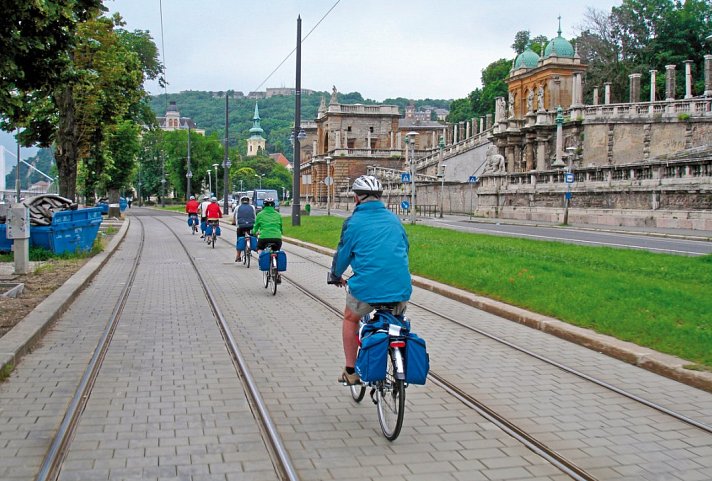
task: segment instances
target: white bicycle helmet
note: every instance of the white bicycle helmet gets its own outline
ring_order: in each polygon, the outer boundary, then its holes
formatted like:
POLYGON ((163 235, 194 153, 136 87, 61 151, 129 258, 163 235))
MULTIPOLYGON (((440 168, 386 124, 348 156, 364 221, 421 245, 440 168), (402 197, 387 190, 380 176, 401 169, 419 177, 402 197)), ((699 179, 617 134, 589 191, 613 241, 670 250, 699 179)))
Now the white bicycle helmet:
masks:
POLYGON ((272 198, 266 198, 265 200, 264 198, 263 205, 265 207, 270 206, 274 207, 275 205, 275 200, 272 198))
POLYGON ((383 187, 380 181, 376 177, 367 175, 362 175, 355 180, 352 186, 352 191, 359 196, 371 196, 380 197, 383 191, 383 187))
POLYGON ((245 196, 241 197, 240 202, 246 204, 250 202, 250 201, 249 197, 245 196))
POLYGON ((209 200, 210 198, 211 197, 207 194, 204 194, 203 196, 203 200, 209 200))
POLYGON ((195 200, 195 196, 192 196, 191 194, 190 199, 191 200, 195 200))
POLYGON ((211 202, 217 202, 217 198, 214 196, 210 198, 211 202))

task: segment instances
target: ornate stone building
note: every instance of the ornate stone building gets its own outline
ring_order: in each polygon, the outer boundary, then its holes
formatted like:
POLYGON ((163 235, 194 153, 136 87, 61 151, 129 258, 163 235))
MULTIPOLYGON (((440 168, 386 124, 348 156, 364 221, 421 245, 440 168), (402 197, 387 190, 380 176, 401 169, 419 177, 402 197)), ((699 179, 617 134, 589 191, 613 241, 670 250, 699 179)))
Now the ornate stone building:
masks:
POLYGON ((250 136, 247 141, 247 147, 246 156, 256 156, 260 150, 264 150, 266 146, 266 141, 263 136, 264 132, 260 125, 261 120, 259 114, 258 105, 256 102, 253 120, 253 126, 250 130, 250 136))
POLYGON ((193 132, 203 135, 205 134, 205 129, 198 129, 196 123, 189 117, 182 117, 179 112, 175 101, 171 101, 166 112, 165 116, 157 116, 156 118, 160 128, 165 131, 182 130, 186 130, 190 128, 193 132))

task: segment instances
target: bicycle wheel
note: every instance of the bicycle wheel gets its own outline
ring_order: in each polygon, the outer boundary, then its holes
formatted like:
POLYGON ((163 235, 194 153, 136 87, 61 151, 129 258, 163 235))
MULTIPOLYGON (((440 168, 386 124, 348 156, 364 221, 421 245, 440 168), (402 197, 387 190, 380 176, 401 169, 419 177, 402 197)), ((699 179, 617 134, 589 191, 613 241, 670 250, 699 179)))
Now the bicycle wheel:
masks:
POLYGON ((244 265, 248 268, 250 267, 251 253, 250 248, 248 244, 247 243, 243 252, 244 257, 243 258, 243 265, 244 265))
POLYGON ((366 388, 363 384, 357 384, 355 385, 348 386, 350 387, 351 396, 356 403, 359 403, 363 398, 365 394, 366 388))
POLYGON ((270 280, 270 273, 269 268, 268 270, 262 271, 263 275, 263 283, 265 288, 267 288, 269 284, 270 280))
POLYGON ((395 367, 391 349, 389 347, 389 358, 387 364, 387 368, 386 379, 380 383, 376 390, 376 396, 378 419, 384 436, 390 441, 396 440, 401 430, 403 421, 405 406, 405 385, 403 381, 395 378, 395 367))
POLYGON ((216 240, 216 235, 215 231, 216 229, 217 228, 213 227, 213 233, 211 237, 212 241, 212 248, 216 247, 215 246, 216 240))
POLYGON ((276 266, 272 265, 270 268, 271 273, 270 275, 272 283, 272 295, 276 295, 278 282, 277 283, 278 276, 278 272, 276 266))

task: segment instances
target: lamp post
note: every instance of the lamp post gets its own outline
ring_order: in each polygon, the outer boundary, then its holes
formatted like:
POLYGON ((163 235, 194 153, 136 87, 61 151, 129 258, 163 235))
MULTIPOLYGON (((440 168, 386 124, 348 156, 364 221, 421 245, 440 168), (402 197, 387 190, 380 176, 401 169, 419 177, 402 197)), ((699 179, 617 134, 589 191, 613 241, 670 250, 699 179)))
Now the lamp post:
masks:
POLYGON ((208 186, 209 190, 211 193, 212 195, 212 186, 211 173, 210 169, 207 169, 208 179, 208 186))
POLYGON ((442 163, 441 168, 442 169, 441 174, 440 205, 440 218, 443 218, 444 202, 444 187, 445 169, 447 165, 448 164, 443 164, 442 163))
POLYGON ((225 92, 225 127, 224 150, 224 156, 223 167, 224 171, 223 180, 224 208, 224 212, 229 212, 228 196, 229 186, 229 169, 231 165, 228 154, 229 126, 229 108, 228 110, 230 92, 229 90, 225 92))
POLYGON ((262 189, 262 179, 264 176, 264 174, 254 174, 256 175, 254 176, 259 178, 259 188, 262 189))
POLYGON ((164 153, 165 152, 161 151, 161 160, 162 174, 161 183, 162 187, 161 198, 161 207, 165 207, 165 186, 166 182, 165 175, 165 158, 164 153))
POLYGON ((243 181, 243 179, 240 179, 240 191, 243 192, 244 192, 243 181))
POLYGON ((188 132, 187 155, 187 163, 186 180, 187 178, 186 185, 186 200, 190 199, 191 191, 191 181, 193 175, 191 169, 191 143, 190 138, 191 130, 190 132, 191 126, 189 121, 188 124, 188 132))
MULTIPOLYGON (((567 191, 565 195, 564 211, 563 222, 564 225, 568 225, 568 213, 571 196, 571 182, 567 182, 567 191)), ((572 162, 576 149, 575 147, 568 147, 566 149, 568 153, 568 165, 566 170, 567 174, 572 174, 572 162)))
POLYGON ((20 140, 19 138, 20 134, 20 130, 18 126, 17 131, 16 141, 17 145, 17 154, 16 177, 16 201, 19 205, 21 198, 21 190, 20 169, 20 164, 21 160, 20 153, 20 140))
POLYGON ((439 154, 441 166, 441 193, 440 218, 443 218, 444 200, 444 180, 445 170, 446 164, 443 164, 443 153, 445 144, 444 137, 440 136, 438 144, 439 150, 439 154))
POLYGON ((333 180, 331 177, 330 163, 332 159, 330 156, 326 156, 325 159, 327 168, 326 172, 327 174, 324 180, 326 186, 327 192, 327 215, 330 216, 330 210, 331 198, 330 193, 333 180))
POLYGON ((215 180, 215 189, 213 195, 213 196, 217 197, 218 193, 218 178, 217 169, 220 164, 216 163, 212 164, 212 165, 214 169, 216 182, 215 180))
POLYGON ((405 138, 406 146, 407 162, 409 162, 411 181, 411 224, 415 226, 416 220, 416 211, 415 207, 416 197, 416 188, 415 177, 416 173, 415 158, 415 136, 419 134, 413 131, 406 133, 406 140, 405 138))

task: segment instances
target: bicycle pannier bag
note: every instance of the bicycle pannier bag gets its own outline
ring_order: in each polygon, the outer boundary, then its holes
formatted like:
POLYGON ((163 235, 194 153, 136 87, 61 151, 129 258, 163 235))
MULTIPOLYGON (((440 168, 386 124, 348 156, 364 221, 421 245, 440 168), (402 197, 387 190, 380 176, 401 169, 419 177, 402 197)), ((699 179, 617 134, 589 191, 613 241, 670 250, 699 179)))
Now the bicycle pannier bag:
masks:
POLYGON ((265 271, 269 270, 270 258, 270 253, 267 251, 262 251, 259 256, 259 268, 261 271, 265 271))
POLYGON ((277 263, 278 271, 286 271, 287 267, 287 260, 286 253, 283 251, 278 251, 277 254, 277 263))
POLYGON ((425 341, 414 333, 409 333, 406 340, 405 355, 405 381, 410 384, 425 384, 429 368, 429 356, 426 349, 426 345, 425 341))
POLYGON ((250 246, 251 250, 256 251, 257 249, 257 244, 258 240, 256 236, 250 236, 250 246))
POLYGON ((360 348, 356 362, 355 369, 363 382, 373 382, 385 379, 388 355, 388 350, 389 338, 387 333, 383 332, 375 332, 362 339, 360 348))
POLYGON ((241 236, 237 238, 236 249, 240 251, 244 251, 246 243, 245 240, 244 236, 241 236))

